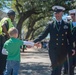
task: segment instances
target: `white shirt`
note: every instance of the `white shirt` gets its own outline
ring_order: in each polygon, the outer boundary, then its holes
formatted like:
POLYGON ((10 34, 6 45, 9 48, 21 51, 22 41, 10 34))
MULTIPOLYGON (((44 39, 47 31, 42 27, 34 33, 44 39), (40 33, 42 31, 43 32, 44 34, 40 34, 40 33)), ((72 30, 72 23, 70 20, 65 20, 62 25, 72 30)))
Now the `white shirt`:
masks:
POLYGON ((23 41, 23 44, 26 45, 34 46, 34 42, 30 41, 23 41))
MULTIPOLYGON (((23 45, 28 45, 26 46, 30 45, 28 46, 34 46, 34 42, 30 41, 23 41, 23 45)), ((2 50, 2 54, 7 55, 8 55, 8 51, 4 48, 2 50)))

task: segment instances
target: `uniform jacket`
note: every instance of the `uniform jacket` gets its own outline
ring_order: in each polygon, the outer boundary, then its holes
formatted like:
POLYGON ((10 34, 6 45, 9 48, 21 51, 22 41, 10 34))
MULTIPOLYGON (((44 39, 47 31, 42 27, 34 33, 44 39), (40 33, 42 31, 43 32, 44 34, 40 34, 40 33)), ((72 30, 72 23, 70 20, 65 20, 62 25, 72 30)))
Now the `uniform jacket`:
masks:
POLYGON ((75 51, 76 49, 76 27, 74 27, 72 31, 73 33, 73 40, 75 43, 75 51))
POLYGON ((72 41, 72 37, 70 25, 69 23, 65 22, 62 20, 60 26, 60 28, 58 28, 58 23, 57 22, 55 23, 53 22, 48 24, 48 25, 45 30, 38 38, 34 40, 35 43, 42 40, 43 39, 48 35, 48 32, 50 34, 49 47, 49 55, 53 66, 55 66, 59 64, 62 64, 66 58, 67 53, 71 53, 71 49, 73 48, 72 41))

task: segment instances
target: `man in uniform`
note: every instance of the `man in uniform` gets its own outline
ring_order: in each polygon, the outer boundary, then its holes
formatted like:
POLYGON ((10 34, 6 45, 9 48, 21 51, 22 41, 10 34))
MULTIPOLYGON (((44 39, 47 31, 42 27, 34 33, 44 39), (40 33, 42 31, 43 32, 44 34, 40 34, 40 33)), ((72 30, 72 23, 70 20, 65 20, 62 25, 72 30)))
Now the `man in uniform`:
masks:
POLYGON ((62 19, 63 11, 66 9, 64 7, 60 6, 53 6, 52 9, 53 9, 56 20, 54 20, 51 24, 50 22, 44 31, 38 38, 34 40, 35 43, 39 43, 37 42, 40 41, 45 38, 48 34, 49 33, 50 34, 49 49, 49 55, 52 65, 52 71, 51 75, 61 75, 61 70, 64 62, 65 62, 67 55, 67 53, 70 53, 71 55, 73 46, 72 44, 71 37, 72 39, 71 31, 69 23, 63 21, 62 19), (69 40, 69 45, 68 47, 68 42, 69 40), (68 41, 67 40, 68 38, 68 41))
POLYGON ((15 12, 13 10, 9 10, 11 11, 8 11, 7 16, 9 17, 5 17, 1 20, 0 25, 0 75, 4 75, 3 74, 4 69, 5 71, 6 61, 7 56, 6 55, 2 55, 1 51, 4 43, 9 37, 8 33, 8 29, 14 26, 13 23, 15 15, 15 12))
MULTIPOLYGON (((69 10, 69 14, 71 17, 72 21, 70 21, 71 31, 71 32, 73 36, 73 41, 74 41, 73 45, 75 48, 76 43, 75 45, 76 37, 76 9, 71 9, 73 10, 69 10)), ((69 75, 74 75, 74 69, 76 65, 76 53, 75 55, 70 57, 69 60, 69 64, 68 66, 67 61, 64 68, 64 73, 67 74, 68 70, 69 67, 69 75)), ((76 48, 75 49, 76 51, 76 48)))

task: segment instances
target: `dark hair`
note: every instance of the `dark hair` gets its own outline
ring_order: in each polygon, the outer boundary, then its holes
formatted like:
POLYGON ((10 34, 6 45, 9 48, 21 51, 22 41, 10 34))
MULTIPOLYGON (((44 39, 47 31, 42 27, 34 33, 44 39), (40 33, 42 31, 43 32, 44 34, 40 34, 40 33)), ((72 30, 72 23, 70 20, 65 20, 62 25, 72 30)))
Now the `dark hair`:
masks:
POLYGON ((12 15, 15 16, 15 11, 11 10, 9 10, 7 14, 8 16, 12 15))

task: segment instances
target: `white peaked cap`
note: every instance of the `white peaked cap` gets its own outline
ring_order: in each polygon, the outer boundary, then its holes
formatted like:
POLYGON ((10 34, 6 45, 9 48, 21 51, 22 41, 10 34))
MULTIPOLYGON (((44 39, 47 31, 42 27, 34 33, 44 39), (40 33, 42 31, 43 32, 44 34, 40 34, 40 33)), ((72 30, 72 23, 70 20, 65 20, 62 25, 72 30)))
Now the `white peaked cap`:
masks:
POLYGON ((75 14, 76 13, 76 9, 72 9, 74 10, 69 10, 69 14, 75 14))
POLYGON ((61 6, 54 6, 51 8, 55 11, 61 11, 59 10, 64 11, 65 9, 65 8, 61 6))

